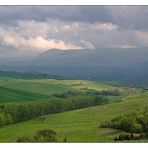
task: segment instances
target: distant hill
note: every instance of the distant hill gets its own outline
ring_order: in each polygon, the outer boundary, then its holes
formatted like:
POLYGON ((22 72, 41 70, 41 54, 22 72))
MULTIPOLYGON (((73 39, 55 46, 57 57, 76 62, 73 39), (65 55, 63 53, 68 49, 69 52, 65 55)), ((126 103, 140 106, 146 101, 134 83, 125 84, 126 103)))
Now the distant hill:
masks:
POLYGON ((19 79, 62 79, 62 77, 54 75, 47 74, 35 72, 27 72, 23 73, 21 72, 7 71, 0 71, 0 77, 9 77, 19 79))
POLYGON ((101 49, 91 50, 87 49, 77 50, 63 50, 55 49, 46 51, 41 54, 35 59, 36 61, 45 62, 45 63, 48 62, 54 64, 56 66, 64 65, 65 66, 89 66, 93 67, 98 66, 110 66, 121 67, 135 64, 144 62, 148 62, 147 55, 148 57, 148 49, 146 48, 139 49, 139 48, 119 49, 114 49, 110 48, 112 49, 101 49))
POLYGON ((148 72, 147 73, 148 61, 148 49, 146 48, 138 48, 120 49, 114 48, 116 49, 110 48, 112 49, 101 49, 91 50, 87 49, 77 50, 66 50, 54 49, 46 51, 35 57, 27 59, 28 60, 23 59, 23 60, 13 60, 0 64, 0 69, 2 70, 17 71, 22 72, 33 71, 41 73, 48 73, 52 75, 59 75, 67 78, 88 79, 111 80, 142 80, 146 81, 148 80, 147 76, 148 72))

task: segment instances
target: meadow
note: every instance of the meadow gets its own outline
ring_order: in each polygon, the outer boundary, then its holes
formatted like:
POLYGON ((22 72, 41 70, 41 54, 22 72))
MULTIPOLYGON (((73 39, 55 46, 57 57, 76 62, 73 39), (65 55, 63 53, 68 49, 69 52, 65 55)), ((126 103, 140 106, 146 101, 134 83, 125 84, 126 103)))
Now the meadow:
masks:
MULTIPOLYGON (((102 82, 98 82, 83 80, 67 80, 45 79, 24 79, 4 78, 4 77, 0 79, 0 103, 5 104, 13 102, 21 103, 26 102, 32 102, 32 101, 53 99, 55 98, 54 94, 56 93, 60 94, 68 91, 72 91, 78 93, 95 90, 95 91, 110 90, 114 90, 116 89, 120 91, 121 95, 117 96, 108 96, 109 103, 101 105, 89 107, 81 109, 77 109, 60 113, 51 114, 42 116, 46 119, 43 121, 39 121, 40 116, 30 120, 11 124, 0 127, 0 142, 15 142, 18 137, 23 136, 33 135, 37 130, 42 129, 51 129, 55 131, 57 135, 58 142, 63 142, 64 138, 66 138, 68 142, 114 142, 113 138, 123 131, 109 128, 100 128, 99 125, 104 121, 111 119, 120 115, 124 113, 137 110, 145 107, 148 103, 148 92, 137 88, 112 85, 108 83, 102 82)), ((146 140, 141 140, 137 142, 148 142, 146 140)), ((131 141, 136 142, 138 141, 131 141)))
MULTIPOLYGON (((38 79, 34 80, 30 79, 30 80, 23 79, 5 78, 4 77, 0 79, 0 103, 9 102, 27 101, 32 100, 39 100, 52 98, 52 95, 56 93, 63 93, 69 91, 80 92, 86 90, 99 90, 97 91, 106 90, 112 90, 116 88, 116 87, 99 82, 95 82, 83 80, 66 80, 46 79, 38 79)), ((122 91, 124 91, 124 88, 118 88, 122 91)))

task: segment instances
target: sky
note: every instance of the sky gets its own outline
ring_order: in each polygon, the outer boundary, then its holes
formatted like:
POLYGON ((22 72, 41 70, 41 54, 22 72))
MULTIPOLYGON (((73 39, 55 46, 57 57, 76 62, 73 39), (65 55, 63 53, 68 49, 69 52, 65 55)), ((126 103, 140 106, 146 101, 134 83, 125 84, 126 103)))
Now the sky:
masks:
POLYGON ((96 50, 100 48, 118 48, 121 50, 127 48, 139 48, 148 47, 148 6, 0 6, 0 56, 10 56, 18 54, 18 56, 23 55, 39 54, 45 51, 52 49, 58 49, 65 50, 74 49, 78 50, 83 49, 87 49, 96 50))

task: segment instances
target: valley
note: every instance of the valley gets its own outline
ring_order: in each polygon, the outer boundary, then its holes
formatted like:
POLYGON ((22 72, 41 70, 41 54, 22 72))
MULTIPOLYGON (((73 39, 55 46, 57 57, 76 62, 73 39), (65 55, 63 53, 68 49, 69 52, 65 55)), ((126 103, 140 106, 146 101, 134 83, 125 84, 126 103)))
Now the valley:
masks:
MULTIPOLYGON (((107 82, 82 80, 46 79, 20 79, 9 77, 0 77, 0 104, 1 112, 6 111, 5 107, 8 108, 7 114, 11 114, 13 118, 16 113, 17 116, 16 121, 6 122, 6 121, 2 123, 0 129, 0 142, 13 142, 17 140, 17 138, 24 136, 30 136, 39 130, 44 129, 50 129, 55 131, 57 135, 58 142, 63 142, 64 138, 66 138, 66 142, 113 142, 116 135, 117 135, 123 132, 115 129, 107 128, 102 128, 98 126, 105 121, 111 119, 128 112, 137 110, 146 107, 148 103, 148 92, 142 88, 137 88, 119 85, 117 82, 107 82), (17 111, 19 106, 24 109, 28 112, 30 111, 25 109, 28 106, 37 108, 41 107, 42 110, 32 116, 25 116, 22 109, 22 113, 17 111), (105 103, 97 102, 100 104, 93 104, 90 102, 93 98, 97 98, 102 100, 104 98, 105 103), (52 104, 49 102, 53 102, 52 107, 53 110, 46 112, 41 113, 45 107, 49 109, 48 104, 52 104), (68 104, 67 103, 74 100, 78 103, 77 106, 71 108, 68 104), (65 103, 68 105, 67 109, 61 104, 65 103), (88 105, 86 105, 86 101, 90 101, 88 105), (41 105, 45 103, 47 105, 42 107, 41 105), (13 110, 16 112, 15 114, 12 114, 13 110), (55 111, 54 106, 58 108, 55 111), (55 101, 55 105, 53 104, 55 101), (60 106, 60 110, 58 109, 60 106)), ((1 114, 1 123, 4 119, 1 114)), ((144 140, 139 140, 139 142, 147 141, 146 139, 144 140)))

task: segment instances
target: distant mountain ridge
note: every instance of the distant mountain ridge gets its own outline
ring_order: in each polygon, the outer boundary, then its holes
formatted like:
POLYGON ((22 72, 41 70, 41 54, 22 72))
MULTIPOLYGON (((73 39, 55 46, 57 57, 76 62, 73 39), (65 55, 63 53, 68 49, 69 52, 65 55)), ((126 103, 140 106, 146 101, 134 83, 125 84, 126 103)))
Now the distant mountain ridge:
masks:
POLYGON ((137 48, 121 49, 108 49, 104 48, 106 49, 101 49, 91 50, 87 49, 75 50, 64 50, 54 49, 46 51, 41 54, 36 58, 39 59, 46 60, 50 58, 51 58, 50 60, 57 58, 59 58, 55 60, 59 60, 61 62, 60 60, 66 60, 71 58, 75 58, 76 59, 71 59, 71 61, 74 60, 78 60, 87 62, 88 59, 90 64, 92 61, 93 63, 93 65, 99 65, 104 66, 106 63, 106 66, 111 65, 111 64, 115 66, 125 66, 138 63, 147 62, 148 60, 147 55, 148 57, 148 49, 145 48, 141 49, 137 48), (61 58, 63 59, 58 59, 61 58))
POLYGON ((26 71, 32 71, 44 73, 49 73, 55 75, 59 75, 69 77, 73 77, 90 78, 108 80, 118 80, 123 79, 121 80, 141 79, 148 80, 147 76, 148 72, 148 49, 146 48, 135 48, 123 49, 112 48, 108 49, 99 49, 93 50, 89 49, 75 50, 69 50, 51 49, 42 53, 35 57, 27 59, 28 60, 15 60, 13 61, 0 64, 0 70, 21 71, 25 72, 26 71))

